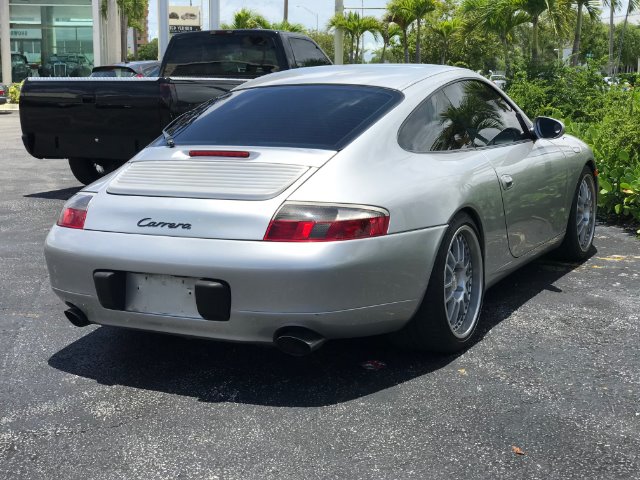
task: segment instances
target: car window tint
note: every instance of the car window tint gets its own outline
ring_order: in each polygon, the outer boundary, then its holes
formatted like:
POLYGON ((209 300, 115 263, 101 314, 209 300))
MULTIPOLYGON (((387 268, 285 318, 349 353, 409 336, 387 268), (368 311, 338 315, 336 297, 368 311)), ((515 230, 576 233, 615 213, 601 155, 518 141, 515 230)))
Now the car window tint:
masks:
POLYGON ((178 35, 173 38, 170 47, 165 55, 166 63, 164 74, 168 76, 193 76, 208 77, 213 76, 244 77, 253 77, 274 72, 279 70, 275 40, 270 36, 258 33, 213 35, 208 33, 203 35, 178 35))
POLYGON ((415 152, 423 152, 442 150, 450 150, 451 148, 444 145, 439 140, 442 135, 443 130, 448 126, 449 122, 443 117, 443 113, 451 106, 451 102, 444 94, 442 89, 426 99, 421 105, 412 112, 405 122, 400 131, 398 139, 400 145, 407 150, 415 152))
POLYGON ((513 108, 495 88, 482 82, 476 81, 462 82, 465 95, 462 107, 475 110, 476 114, 471 117, 467 126, 470 137, 476 147, 509 144, 530 138, 524 131, 513 108))
POLYGON ((324 65, 328 65, 331 63, 321 50, 311 41, 304 39, 292 37, 289 41, 292 48, 297 67, 304 67, 324 65))
POLYGON ((514 110, 496 90, 482 82, 470 80, 456 82, 445 87, 428 98, 408 117, 399 134, 399 143, 405 149, 416 152, 445 151, 508 144, 529 138, 522 128, 514 110))
POLYGON ((299 85, 264 87, 237 91, 216 102, 193 121, 178 122, 169 130, 176 144, 274 146, 340 150, 380 118, 404 97, 396 90, 374 87, 335 85, 299 85))

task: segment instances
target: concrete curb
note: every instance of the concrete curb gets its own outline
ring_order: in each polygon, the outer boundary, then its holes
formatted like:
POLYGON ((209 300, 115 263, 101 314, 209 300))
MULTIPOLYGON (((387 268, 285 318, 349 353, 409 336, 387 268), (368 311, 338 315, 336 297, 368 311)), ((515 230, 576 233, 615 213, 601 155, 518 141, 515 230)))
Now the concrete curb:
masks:
POLYGON ((0 111, 19 111, 19 104, 14 104, 9 103, 1 105, 0 106, 0 111))

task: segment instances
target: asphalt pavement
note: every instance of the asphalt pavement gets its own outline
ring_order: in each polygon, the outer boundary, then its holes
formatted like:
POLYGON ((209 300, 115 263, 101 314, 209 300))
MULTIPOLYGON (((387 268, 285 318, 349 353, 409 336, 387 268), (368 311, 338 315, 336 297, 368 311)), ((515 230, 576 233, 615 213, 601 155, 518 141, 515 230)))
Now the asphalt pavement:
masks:
POLYGON ((26 153, 20 140, 18 111, 0 114, 0 479, 567 479, 640 479, 640 240, 618 227, 598 225, 593 256, 582 264, 561 263, 547 257, 534 262, 488 291, 476 343, 463 354, 443 357, 394 350, 381 337, 331 342, 311 356, 301 359, 289 357, 272 348, 204 341, 105 327, 74 328, 63 316, 64 306, 50 290, 43 254, 43 240, 65 201, 80 188, 63 160, 36 160, 26 153))

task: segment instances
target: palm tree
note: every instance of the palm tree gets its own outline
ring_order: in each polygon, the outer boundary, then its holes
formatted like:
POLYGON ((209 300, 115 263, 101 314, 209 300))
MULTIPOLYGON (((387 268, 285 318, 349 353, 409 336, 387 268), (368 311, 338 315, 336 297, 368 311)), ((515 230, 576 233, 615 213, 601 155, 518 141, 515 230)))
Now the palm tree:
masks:
POLYGON ((406 3, 410 0, 391 0, 391 2, 387 4, 387 10, 390 20, 400 28, 402 36, 402 42, 404 53, 404 63, 409 63, 408 36, 408 30, 415 19, 411 13, 410 9, 406 8, 406 3))
POLYGON ((253 29, 260 28, 267 29, 271 28, 271 23, 261 14, 253 10, 246 8, 242 8, 234 13, 233 19, 233 23, 229 25, 224 25, 224 29, 253 29))
POLYGON ((422 21, 427 14, 435 10, 436 6, 435 0, 410 0, 408 3, 412 13, 416 20, 416 63, 421 63, 421 38, 420 33, 422 21))
MULTIPOLYGON (((608 72, 610 76, 614 75, 614 46, 615 42, 614 35, 615 31, 614 14, 622 5, 622 0, 602 0, 602 5, 610 8, 609 31, 609 59, 608 72)), ((628 0, 627 11, 627 15, 631 12, 637 10, 640 5, 640 0, 628 0)))
POLYGON ((381 56, 380 63, 384 63, 386 50, 390 44, 392 39, 395 37, 401 36, 402 33, 400 27, 394 23, 393 23, 388 13, 383 18, 379 23, 378 33, 379 33, 383 41, 383 47, 381 56))
POLYGON ((573 47, 571 50, 571 65, 575 67, 578 63, 580 52, 580 40, 582 36, 582 7, 586 8, 591 20, 596 20, 600 14, 600 10, 598 8, 598 2, 595 0, 573 0, 578 8, 578 12, 576 18, 576 29, 573 38, 573 47))
POLYGON ((530 16, 526 13, 520 10, 520 5, 519 0, 465 0, 462 6, 462 10, 465 16, 467 30, 478 28, 482 33, 489 34, 496 34, 500 41, 503 49, 503 54, 507 73, 511 70, 510 53, 510 49, 513 39, 513 32, 517 26, 530 22, 530 16))
POLYGON ((281 22, 276 22, 271 24, 269 28, 274 30, 287 31, 289 32, 304 33, 307 31, 304 25, 296 23, 291 23, 288 21, 283 21, 281 22))
POLYGON ((349 12, 345 15, 341 14, 337 14, 329 20, 329 28, 339 28, 343 30, 350 43, 349 63, 359 63, 360 58, 360 41, 362 36, 367 32, 371 33, 376 40, 378 37, 379 22, 375 17, 369 16, 362 17, 356 12, 349 12))
POLYGON ((522 0, 520 6, 523 11, 529 14, 532 27, 532 48, 531 57, 533 64, 537 63, 539 52, 539 41, 538 37, 539 29, 539 23, 540 17, 544 11, 548 9, 550 3, 546 0, 522 0))
POLYGON ((441 64, 445 64, 447 59, 449 47, 451 43, 455 38, 457 34, 461 31, 463 25, 462 20, 458 17, 454 17, 450 19, 445 19, 438 22, 431 26, 432 31, 442 40, 442 53, 440 61, 441 64))

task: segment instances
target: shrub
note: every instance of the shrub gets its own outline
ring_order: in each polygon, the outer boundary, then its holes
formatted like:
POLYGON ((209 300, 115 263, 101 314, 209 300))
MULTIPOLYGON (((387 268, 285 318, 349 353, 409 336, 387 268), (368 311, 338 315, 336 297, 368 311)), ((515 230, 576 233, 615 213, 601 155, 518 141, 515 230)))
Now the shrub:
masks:
POLYGON ((575 68, 564 67, 536 73, 534 78, 524 72, 516 74, 508 89, 508 93, 530 117, 545 115, 555 117, 565 122, 567 133, 574 135, 586 142, 592 148, 599 171, 599 182, 600 186, 599 205, 601 213, 622 219, 631 217, 640 223, 640 114, 640 102, 634 89, 624 85, 608 87, 596 69, 579 67, 575 68))
POLYGON ((12 103, 18 104, 22 86, 23 82, 19 82, 21 83, 14 83, 10 86, 8 90, 8 94, 9 102, 12 103))

